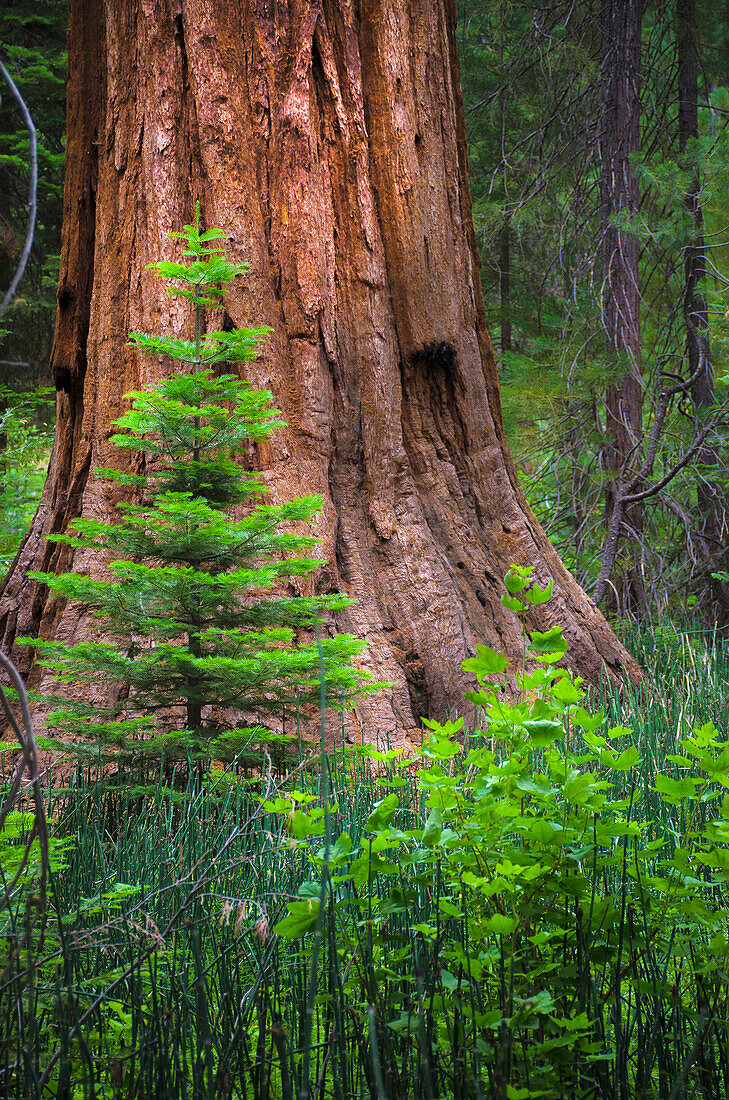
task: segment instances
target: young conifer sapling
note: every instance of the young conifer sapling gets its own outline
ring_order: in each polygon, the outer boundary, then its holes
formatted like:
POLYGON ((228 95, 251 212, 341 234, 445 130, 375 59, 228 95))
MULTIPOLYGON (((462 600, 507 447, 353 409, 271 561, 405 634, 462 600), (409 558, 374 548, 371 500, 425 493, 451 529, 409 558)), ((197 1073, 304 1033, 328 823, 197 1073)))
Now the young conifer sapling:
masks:
POLYGON ((375 687, 352 662, 365 646, 352 635, 340 634, 307 644, 297 644, 296 634, 350 603, 343 594, 308 597, 283 594, 287 580, 314 572, 322 562, 310 556, 317 539, 289 528, 310 522, 323 505, 320 497, 306 495, 276 505, 262 502, 265 487, 261 474, 245 470, 234 460, 282 424, 269 392, 257 390, 232 373, 218 373, 221 364, 237 364, 254 358, 269 328, 204 332, 206 312, 219 306, 231 283, 250 266, 226 260, 220 230, 200 231, 199 207, 194 224, 169 235, 186 243, 182 263, 158 262, 149 267, 169 283, 168 292, 190 302, 193 323, 191 339, 131 333, 130 344, 139 353, 165 357, 174 365, 172 376, 149 388, 131 393, 132 406, 118 421, 113 443, 135 454, 138 473, 104 468, 103 476, 131 489, 139 503, 119 503, 116 522, 78 519, 69 534, 51 536, 54 541, 106 551, 109 559, 107 577, 32 573, 58 596, 94 606, 104 638, 72 644, 25 638, 60 685, 75 685, 53 700, 58 704, 47 719, 48 747, 68 749, 78 756, 127 762, 137 757, 205 761, 234 758, 251 744, 271 739, 264 726, 266 716, 317 702, 322 666, 328 703, 341 706, 375 687), (104 683, 113 699, 101 706, 83 700, 83 683, 104 683))

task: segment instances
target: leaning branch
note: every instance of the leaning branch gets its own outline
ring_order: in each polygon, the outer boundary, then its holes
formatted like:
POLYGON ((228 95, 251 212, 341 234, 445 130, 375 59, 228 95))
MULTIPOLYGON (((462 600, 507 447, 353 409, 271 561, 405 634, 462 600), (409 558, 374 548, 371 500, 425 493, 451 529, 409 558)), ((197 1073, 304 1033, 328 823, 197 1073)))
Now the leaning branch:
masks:
POLYGON ((703 429, 697 436, 691 446, 684 455, 660 480, 641 492, 635 492, 624 495, 621 500, 624 505, 642 501, 657 494, 682 470, 691 462, 700 450, 707 437, 714 428, 714 424, 703 429))
POLYGON ((0 832, 21 790, 23 776, 27 774, 34 801, 34 821, 31 833, 27 840, 24 853, 15 875, 10 883, 3 882, 3 892, 0 898, 0 910, 10 903, 12 893, 28 862, 33 841, 37 837, 39 842, 41 867, 36 914, 45 919, 46 884, 49 866, 49 836, 38 763, 38 755, 28 697, 23 681, 15 664, 0 650, 0 670, 4 671, 14 688, 20 712, 19 721, 3 688, 0 683, 0 706, 17 737, 21 750, 11 785, 0 808, 0 832))
POLYGON ((617 554, 620 530, 623 523, 626 506, 644 501, 659 494, 700 452, 707 438, 725 418, 725 409, 721 409, 718 413, 695 437, 691 445, 679 461, 658 481, 639 491, 638 486, 647 482, 652 473, 670 404, 674 397, 686 393, 705 369, 705 356, 700 348, 698 365, 689 378, 677 381, 673 386, 663 389, 659 396, 657 409, 648 442, 645 459, 641 467, 629 480, 621 481, 616 492, 604 547, 602 565, 596 582, 593 599, 598 606, 604 598, 617 554))

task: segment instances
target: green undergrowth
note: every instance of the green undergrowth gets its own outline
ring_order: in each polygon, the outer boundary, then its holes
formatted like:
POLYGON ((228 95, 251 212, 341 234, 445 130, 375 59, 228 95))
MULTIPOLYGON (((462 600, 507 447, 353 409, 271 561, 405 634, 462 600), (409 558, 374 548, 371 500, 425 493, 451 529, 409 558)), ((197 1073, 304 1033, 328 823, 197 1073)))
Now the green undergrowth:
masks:
MULTIPOLYGON (((303 758, 292 772, 237 773, 232 766, 180 788, 173 773, 111 786, 87 768, 47 795, 53 835, 51 900, 44 938, 21 936, 34 900, 32 866, 4 912, 0 1068, 4 1096, 412 1098, 717 1097, 729 1094, 728 990, 729 776, 726 718, 727 654, 709 640, 666 628, 628 638, 648 671, 645 688, 607 688, 590 699, 561 665, 566 647, 559 631, 526 636, 527 665, 516 671, 517 697, 504 702, 505 658, 483 647, 466 666, 474 675, 479 726, 467 732, 458 722, 426 724, 422 752, 414 759, 363 747, 303 758)), ((522 570, 506 577, 511 608, 548 599, 522 570)), ((28 821, 16 814, 2 835, 2 864, 6 879, 28 821)))
POLYGON ((42 493, 52 442, 55 411, 52 407, 51 392, 47 387, 25 392, 15 392, 0 384, 0 582, 10 566, 31 522, 42 493))

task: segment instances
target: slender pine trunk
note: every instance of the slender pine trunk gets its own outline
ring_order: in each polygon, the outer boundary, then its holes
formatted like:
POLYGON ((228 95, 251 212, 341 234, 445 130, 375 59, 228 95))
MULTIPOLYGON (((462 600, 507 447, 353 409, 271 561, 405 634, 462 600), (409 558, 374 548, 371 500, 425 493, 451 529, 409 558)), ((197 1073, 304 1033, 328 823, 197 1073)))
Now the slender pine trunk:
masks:
POLYGON ((509 221, 507 220, 502 228, 500 233, 499 266, 500 301, 501 309, 500 346, 501 353, 512 351, 511 291, 511 258, 509 221))
MULTIPOLYGON (((687 372, 691 381, 691 397, 699 431, 706 412, 715 402, 708 315, 704 286, 707 272, 700 174, 696 168, 684 200, 693 225, 693 238, 684 253, 685 285, 683 307, 686 332, 687 372)), ((711 578, 711 571, 725 566, 727 535, 726 493, 714 475, 720 459, 715 447, 706 444, 697 455, 697 476, 698 544, 708 550, 706 591, 710 596, 707 612, 710 623, 717 623, 723 629, 729 628, 729 586, 711 578)), ((698 55, 696 45, 696 0, 676 0, 676 27, 679 109, 679 148, 683 157, 690 153, 691 143, 699 139, 698 96, 698 55)))
MULTIPOLYGON (((642 507, 624 508, 620 500, 621 483, 639 464, 642 439, 642 402, 639 268, 640 254, 639 241, 614 223, 615 216, 636 215, 639 209, 639 190, 630 156, 639 148, 641 15, 641 0, 602 0, 601 140, 600 144, 602 223, 603 320, 608 356, 622 365, 623 375, 606 393, 606 444, 602 453, 606 475, 606 529, 610 529, 615 508, 620 510, 620 535, 639 547, 643 529, 642 507)), ((606 591, 608 608, 619 615, 630 614, 642 617, 647 613, 647 601, 636 550, 628 567, 614 571, 606 591)))

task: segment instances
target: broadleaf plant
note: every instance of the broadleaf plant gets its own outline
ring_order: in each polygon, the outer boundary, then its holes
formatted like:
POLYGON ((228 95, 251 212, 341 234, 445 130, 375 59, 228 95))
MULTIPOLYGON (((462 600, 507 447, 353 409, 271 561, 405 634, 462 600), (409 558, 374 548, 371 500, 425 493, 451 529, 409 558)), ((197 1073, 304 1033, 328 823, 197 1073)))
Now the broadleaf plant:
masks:
POLYGON ((40 664, 54 670, 57 682, 74 688, 55 698, 56 708, 47 717, 47 747, 70 749, 78 756, 122 763, 138 757, 190 760, 202 771, 211 759, 233 759, 250 745, 277 739, 263 724, 269 715, 304 710, 318 701, 321 666, 328 705, 339 706, 376 687, 353 663, 365 644, 351 635, 340 634, 307 643, 297 642, 296 633, 324 625, 323 614, 345 608, 350 601, 341 594, 306 597, 284 594, 287 580, 314 572, 322 562, 311 555, 318 540, 289 528, 310 523, 323 506, 320 496, 299 497, 279 504, 263 503, 263 475, 243 469, 234 459, 283 424, 269 392, 257 390, 234 374, 215 374, 215 367, 252 359, 270 329, 262 326, 230 332, 204 332, 205 310, 217 306, 231 284, 249 267, 224 259, 220 230, 201 233, 199 207, 194 224, 171 236, 185 241, 187 262, 150 264, 156 275, 174 283, 167 291, 190 301, 194 312, 194 331, 190 340, 132 332, 129 343, 140 354, 163 355, 184 368, 152 387, 129 394, 131 408, 117 420, 113 443, 139 456, 138 473, 104 468, 102 476, 137 490, 138 502, 117 504, 117 522, 79 518, 67 534, 50 536, 54 541, 108 552, 107 576, 31 573, 57 596, 94 606, 103 637, 71 644, 27 638, 23 643, 35 646, 40 664), (83 698, 83 684, 106 684, 112 699, 103 705, 83 698))
MULTIPOLYGON (((353 1021, 369 1017, 388 1080, 408 1083, 390 1095, 552 1099, 568 1098, 720 1096, 718 1066, 724 1074, 727 1026, 729 853, 729 743, 711 721, 683 730, 676 748, 657 769, 628 727, 610 725, 605 709, 595 709, 584 683, 561 664, 569 648, 560 628, 528 632, 522 613, 523 654, 507 681, 507 658, 482 645, 461 666, 478 680, 479 726, 469 734, 462 721, 429 720, 420 759, 357 745, 356 755, 373 757, 378 772, 372 786, 380 796, 368 816, 354 821, 331 806, 332 842, 319 846, 321 806, 308 803, 303 789, 276 800, 261 796, 264 809, 288 822, 292 805, 301 806, 288 846, 297 848, 303 874, 322 883, 317 894, 307 881, 271 932, 298 945, 303 960, 316 957, 321 920, 330 931, 328 949, 353 1021), (335 968, 341 959, 354 960, 340 978, 335 968)), ((528 604, 547 602, 531 567, 512 567, 504 583, 528 604)))

